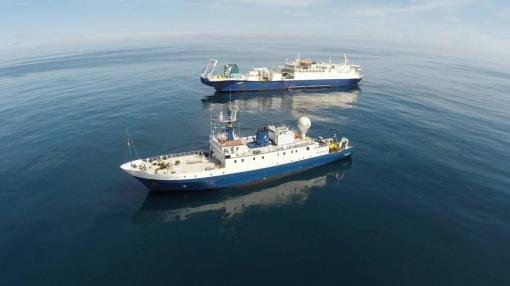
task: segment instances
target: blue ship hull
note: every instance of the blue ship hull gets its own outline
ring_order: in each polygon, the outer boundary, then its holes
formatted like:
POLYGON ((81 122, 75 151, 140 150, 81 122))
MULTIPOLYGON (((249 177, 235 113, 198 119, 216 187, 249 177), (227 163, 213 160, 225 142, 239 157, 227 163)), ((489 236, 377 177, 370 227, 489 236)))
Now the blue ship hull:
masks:
POLYGON ((350 79, 336 79, 314 80, 296 80, 274 81, 253 81, 235 80, 215 81, 211 81, 207 78, 201 77, 201 83, 214 87, 219 92, 253 91, 274 90, 300 89, 315 88, 321 88, 344 87, 356 86, 362 78, 350 79))
POLYGON ((151 190, 166 191, 197 191, 224 188, 247 185, 271 179, 285 176, 308 170, 314 168, 339 160, 350 157, 352 153, 352 147, 350 149, 313 158, 291 163, 262 169, 245 172, 199 179, 177 180, 153 180, 136 177, 140 181, 151 190))

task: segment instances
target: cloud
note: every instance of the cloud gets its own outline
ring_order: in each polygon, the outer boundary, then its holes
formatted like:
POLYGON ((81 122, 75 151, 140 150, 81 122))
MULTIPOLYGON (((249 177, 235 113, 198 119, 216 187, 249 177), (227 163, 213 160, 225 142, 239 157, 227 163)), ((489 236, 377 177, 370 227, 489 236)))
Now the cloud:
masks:
POLYGON ((468 1, 457 0, 443 1, 435 1, 427 1, 415 2, 408 4, 400 6, 368 7, 361 9, 358 13, 359 15, 370 16, 385 16, 393 14, 397 14, 410 13, 448 10, 455 7, 467 4, 468 1))
POLYGON ((270 6, 294 7, 301 7, 301 8, 310 6, 318 3, 322 0, 240 0, 241 2, 253 4, 257 5, 270 6))

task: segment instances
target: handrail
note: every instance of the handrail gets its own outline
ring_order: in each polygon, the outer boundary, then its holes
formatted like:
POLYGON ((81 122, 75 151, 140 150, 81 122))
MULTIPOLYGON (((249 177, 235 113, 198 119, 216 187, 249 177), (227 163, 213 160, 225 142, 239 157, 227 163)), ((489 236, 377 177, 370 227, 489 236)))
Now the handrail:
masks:
POLYGON ((143 159, 139 159, 146 163, 149 163, 157 160, 161 160, 178 157, 186 156, 188 155, 203 154, 208 151, 202 150, 197 150, 193 151, 184 152, 169 154, 151 157, 143 159))

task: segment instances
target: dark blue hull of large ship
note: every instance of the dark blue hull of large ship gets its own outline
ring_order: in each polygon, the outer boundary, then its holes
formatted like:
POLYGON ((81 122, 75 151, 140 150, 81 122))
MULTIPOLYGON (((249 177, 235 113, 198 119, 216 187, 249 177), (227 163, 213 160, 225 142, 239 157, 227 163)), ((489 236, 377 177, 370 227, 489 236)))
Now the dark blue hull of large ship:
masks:
POLYGON ((290 175, 301 172, 343 159, 348 158, 352 155, 352 148, 349 149, 312 158, 276 166, 260 169, 244 172, 218 176, 207 178, 180 180, 155 180, 135 177, 150 189, 160 191, 199 191, 232 187, 243 186, 265 181, 290 175))
POLYGON ((212 81, 205 77, 201 77, 201 83, 214 87, 219 92, 253 91, 274 90, 303 89, 322 88, 347 87, 356 86, 362 78, 344 79, 328 79, 306 80, 293 80, 271 81, 254 81, 238 80, 234 79, 230 80, 212 81))

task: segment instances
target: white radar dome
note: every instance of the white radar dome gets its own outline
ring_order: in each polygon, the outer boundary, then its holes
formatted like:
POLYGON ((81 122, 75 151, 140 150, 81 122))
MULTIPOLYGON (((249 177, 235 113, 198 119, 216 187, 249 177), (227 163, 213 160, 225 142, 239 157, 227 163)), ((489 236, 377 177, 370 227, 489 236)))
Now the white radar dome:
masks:
POLYGON ((311 127, 311 122, 309 118, 307 117, 300 117, 298 120, 297 125, 300 130, 302 134, 303 139, 306 135, 307 130, 311 127))

